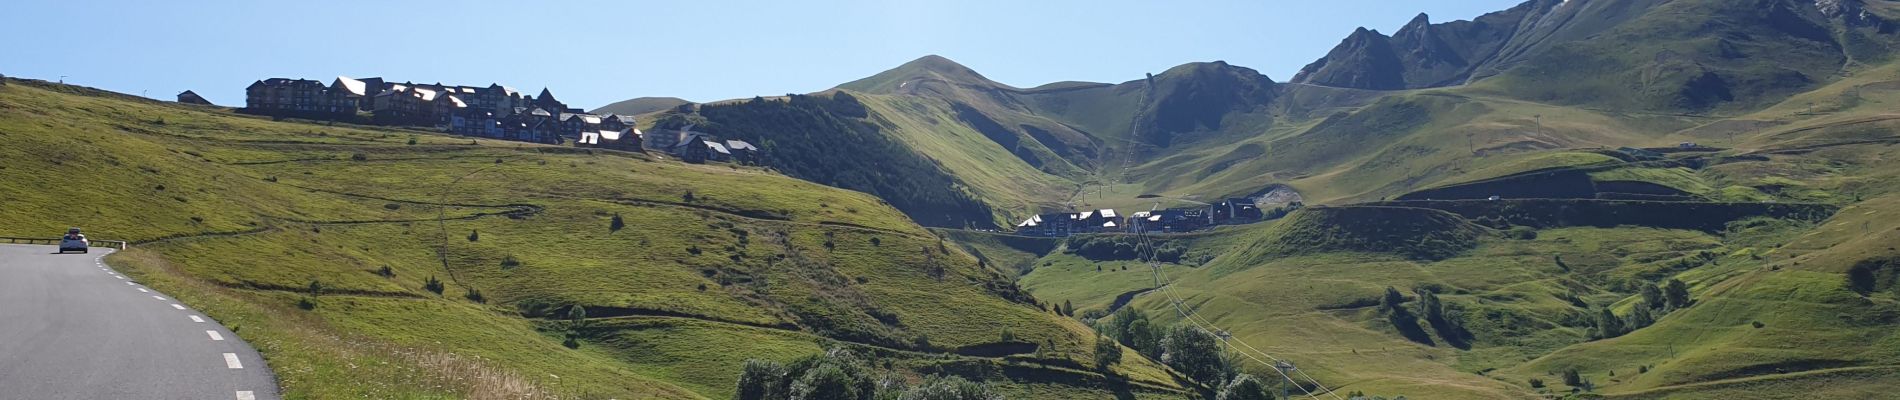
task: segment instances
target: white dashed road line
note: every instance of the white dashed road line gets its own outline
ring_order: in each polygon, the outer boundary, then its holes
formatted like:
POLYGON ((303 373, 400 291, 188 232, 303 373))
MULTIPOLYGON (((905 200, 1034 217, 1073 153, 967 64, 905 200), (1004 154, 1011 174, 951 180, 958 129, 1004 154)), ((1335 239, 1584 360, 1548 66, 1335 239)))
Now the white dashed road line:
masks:
POLYGON ((132 282, 125 282, 126 285, 136 285, 132 282))
POLYGON ((255 400, 255 397, 252 391, 236 391, 236 400, 255 400))
POLYGON ((149 293, 149 290, 142 288, 136 288, 139 292, 144 293, 149 293))
POLYGON ((164 297, 155 295, 152 297, 158 300, 162 300, 160 301, 166 300, 164 297))
POLYGON ((219 333, 215 331, 207 330, 206 332, 210 338, 214 341, 222 341, 225 339, 219 333))
POLYGON ((189 315, 191 316, 188 316, 193 322, 198 323, 204 323, 205 321, 201 318, 199 316, 193 315, 189 315))
POLYGON ((171 304, 172 307, 179 310, 183 310, 187 309, 183 306, 178 304, 171 304))
POLYGON ((243 369, 242 365, 235 353, 223 353, 224 360, 227 364, 228 368, 233 369, 243 369))

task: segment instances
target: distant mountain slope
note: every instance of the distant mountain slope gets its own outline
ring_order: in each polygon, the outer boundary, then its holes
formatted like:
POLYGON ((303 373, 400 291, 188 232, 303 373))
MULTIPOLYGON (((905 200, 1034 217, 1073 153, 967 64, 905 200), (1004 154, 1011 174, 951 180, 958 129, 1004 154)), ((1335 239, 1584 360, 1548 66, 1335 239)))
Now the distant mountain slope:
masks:
POLYGON ((683 99, 668 97, 640 97, 613 103, 590 111, 595 114, 638 115, 668 110, 684 104, 691 104, 691 102, 683 99))
POLYGON ((1422 13, 1390 36, 1360 27, 1325 56, 1302 69, 1292 82, 1363 89, 1390 90, 1451 86, 1495 74, 1555 44, 1584 38, 1620 24, 1662 1, 1658 0, 1599 0, 1595 1, 1531 0, 1507 10, 1489 13, 1473 19, 1434 24, 1422 13))
POLYGON ((868 110, 860 118, 934 163, 990 208, 1001 223, 1039 211, 1077 208, 1183 206, 1198 198, 1246 194, 1274 184, 1289 184, 1320 202, 1376 200, 1484 168, 1519 162, 1517 157, 1546 149, 1666 145, 1672 133, 1710 123, 1710 115, 1744 115, 1888 62, 1896 41, 1895 2, 1770 0, 1533 0, 1470 20, 1435 23, 1422 14, 1390 36, 1362 28, 1285 84, 1249 69, 1220 62, 1190 63, 1122 83, 1057 82, 1025 89, 1003 84, 945 58, 931 55, 832 89, 855 96, 868 110))
POLYGON ((289 398, 607 398, 730 399, 747 358, 787 362, 838 347, 876 360, 876 369, 913 377, 947 369, 997 371, 995 375, 974 375, 1016 398, 1179 398, 1179 386, 1161 366, 1132 352, 1107 375, 1091 367, 1096 335, 1076 320, 1050 313, 985 261, 941 241, 878 197, 791 178, 762 168, 681 163, 649 155, 469 138, 420 131, 278 121, 47 82, 6 79, 0 93, 0 236, 45 237, 79 225, 95 238, 130 240, 136 245, 105 260, 140 282, 175 296, 258 345, 289 398))

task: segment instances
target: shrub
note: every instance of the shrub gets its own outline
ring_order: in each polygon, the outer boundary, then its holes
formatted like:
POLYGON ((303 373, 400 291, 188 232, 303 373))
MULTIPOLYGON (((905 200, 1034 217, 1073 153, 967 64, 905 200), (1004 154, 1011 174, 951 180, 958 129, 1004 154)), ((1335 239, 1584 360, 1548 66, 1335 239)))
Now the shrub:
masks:
POLYGON ((1543 380, 1536 378, 1531 378, 1528 382, 1531 388, 1536 389, 1540 389, 1545 387, 1545 383, 1543 380))
POLYGON ((1581 376, 1578 370, 1574 369, 1570 369, 1563 372, 1562 377, 1566 386, 1579 387, 1583 385, 1585 381, 1581 376))
POLYGON ((349 157, 354 161, 365 161, 368 159, 367 155, 363 153, 358 152, 353 154, 349 157))
POLYGON ((501 259, 500 266, 504 269, 512 269, 520 266, 521 262, 512 255, 506 255, 502 261, 501 259))
POLYGON ((477 230, 471 230, 471 233, 467 237, 468 241, 475 242, 479 240, 479 234, 477 230))
POLYGON ((1514 226, 1505 232, 1506 237, 1519 240, 1533 240, 1537 238, 1537 232, 1534 228, 1523 226, 1514 226))
POLYGON ((310 281, 307 287, 310 295, 314 297, 320 295, 322 290, 323 290, 323 286, 320 281, 312 279, 314 280, 310 281))
POLYGON ((1095 343, 1095 363, 1097 368, 1105 372, 1110 370, 1110 366, 1120 362, 1122 355, 1122 351, 1121 346, 1112 339, 1098 334, 1095 343))
POLYGON ((1666 305, 1671 309, 1680 309, 1691 305, 1693 301, 1685 283, 1676 279, 1671 279, 1665 285, 1663 289, 1666 305))
POLYGON ((789 393, 780 393, 780 387, 787 374, 786 368, 779 363, 767 360, 749 359, 745 364, 737 384, 738 389, 734 400, 775 400, 789 397, 789 393))
POLYGON ((1192 379, 1203 384, 1215 385, 1224 380, 1234 370, 1223 355, 1218 339, 1214 334, 1193 326, 1182 325, 1174 328, 1162 341, 1162 361, 1192 379))
POLYGON ((1215 400, 1270 400, 1274 397, 1268 392, 1266 386, 1250 375, 1242 374, 1237 376, 1222 387, 1216 396, 1215 400))
POLYGON ((396 275, 392 268, 388 265, 383 265, 377 272, 377 274, 386 278, 392 278, 396 275))
POLYGON ((912 344, 914 348, 921 350, 929 350, 934 348, 934 346, 931 342, 930 337, 926 334, 920 334, 916 337, 915 337, 912 344))
POLYGON ((409 137, 406 144, 409 145, 416 145, 417 143, 417 138, 414 136, 410 136, 412 137, 409 137))
POLYGON ((854 384, 856 379, 839 366, 834 364, 823 364, 810 369, 803 374, 793 383, 790 398, 805 400, 860 400, 860 387, 854 384))
POLYGON ((625 227, 625 224, 622 217, 616 212, 612 217, 610 223, 610 232, 617 232, 621 230, 625 227))
POLYGON ((401 205, 396 203, 386 203, 383 207, 388 210, 399 210, 401 207, 401 205))
POLYGON ((1877 258, 1860 261, 1850 268, 1847 273, 1848 287, 1852 290, 1863 295, 1869 295, 1885 287, 1900 286, 1895 283, 1900 280, 1900 267, 1895 267, 1900 261, 1892 258, 1877 258))
POLYGON ((485 298, 478 289, 473 288, 469 288, 466 294, 465 293, 465 298, 476 303, 481 303, 485 304, 485 298))
POLYGON ((973 382, 957 376, 932 376, 918 386, 904 391, 900 394, 886 393, 877 393, 878 398, 893 398, 901 400, 999 400, 1003 399, 1002 395, 994 392, 987 386, 978 382, 973 382))
POLYGON ((444 288, 443 283, 434 276, 430 276, 424 285, 424 289, 439 295, 443 294, 444 288))

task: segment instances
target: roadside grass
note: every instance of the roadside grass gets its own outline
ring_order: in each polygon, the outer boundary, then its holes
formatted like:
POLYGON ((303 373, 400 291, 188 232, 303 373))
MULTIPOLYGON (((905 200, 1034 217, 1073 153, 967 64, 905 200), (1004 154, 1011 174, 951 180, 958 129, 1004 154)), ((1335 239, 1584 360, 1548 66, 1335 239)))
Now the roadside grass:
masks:
MULTIPOLYGON (((72 87, 10 80, 0 93, 0 168, 8 178, 0 181, 0 235, 50 236, 76 224, 96 238, 147 241, 108 260, 149 285, 178 297, 230 328, 263 352, 287 398, 724 398, 744 358, 781 358, 818 352, 822 343, 925 349, 902 357, 1016 364, 1050 382, 1085 382, 1096 373, 1065 368, 1091 362, 1094 334, 1080 323, 1045 311, 993 268, 931 234, 872 196, 790 179, 765 170, 724 165, 690 165, 637 154, 470 139, 408 130, 280 122, 72 87), (570 349, 556 315, 573 305, 586 307, 596 321, 643 316, 689 321, 688 337, 655 337, 660 331, 583 337, 570 349), (701 343, 755 344, 723 353, 718 365, 659 362, 620 352, 634 341, 672 340, 669 354, 707 353, 701 343), (1044 346, 1040 355, 984 358, 947 355, 952 350, 998 342, 1003 328, 1044 346)), ((1179 389, 1163 366, 1134 356, 1115 370, 1161 394, 1179 389)), ((1110 395, 1105 386, 1055 390, 1084 398, 1110 395)))

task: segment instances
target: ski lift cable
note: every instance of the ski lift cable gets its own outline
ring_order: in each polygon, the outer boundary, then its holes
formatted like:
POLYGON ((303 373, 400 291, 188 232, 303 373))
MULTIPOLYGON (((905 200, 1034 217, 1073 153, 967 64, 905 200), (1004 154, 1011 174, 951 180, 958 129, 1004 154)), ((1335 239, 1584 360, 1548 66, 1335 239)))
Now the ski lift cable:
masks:
MULTIPOLYGON (((1182 314, 1186 320, 1197 328, 1210 332, 1227 332, 1186 307, 1180 296, 1172 291, 1172 280, 1162 269, 1155 250, 1154 241, 1144 232, 1138 230, 1136 234, 1137 238, 1137 256, 1145 254, 1157 285, 1167 297, 1178 313, 1182 314)), ((1229 344, 1229 348, 1235 350, 1244 356, 1273 370, 1286 380, 1306 393, 1308 398, 1318 398, 1318 394, 1308 389, 1279 366, 1284 361, 1241 341, 1233 340, 1229 335, 1216 335, 1222 343, 1237 342, 1254 353, 1243 351, 1229 344), (1274 361, 1270 363, 1252 354, 1258 354, 1274 361)), ((1324 393, 1335 399, 1340 399, 1337 393, 1302 371, 1295 369, 1324 393)))
MULTIPOLYGON (((1219 335, 1217 338, 1242 355, 1273 370, 1307 394, 1307 398, 1318 398, 1318 394, 1309 390, 1279 367, 1283 364, 1291 365, 1285 361, 1248 344, 1243 341, 1233 340, 1230 335, 1219 335), (1237 342, 1254 353, 1240 350, 1232 346, 1231 342, 1237 342), (1272 364, 1252 354, 1256 353, 1273 361, 1272 364)), ((1171 278, 1161 289, 1174 306, 1190 323, 1198 328, 1211 332, 1228 333, 1186 307, 1182 298, 1168 287, 1172 285, 1171 278)), ((1302 370, 1294 369, 1331 398, 1343 400, 1336 393, 1302 370)), ((1150 258, 1151 269, 1155 274, 1158 285, 1167 274, 1161 272, 1158 260, 1150 258)), ((1142 242, 1149 249, 1153 248, 1152 242, 1142 242)))

